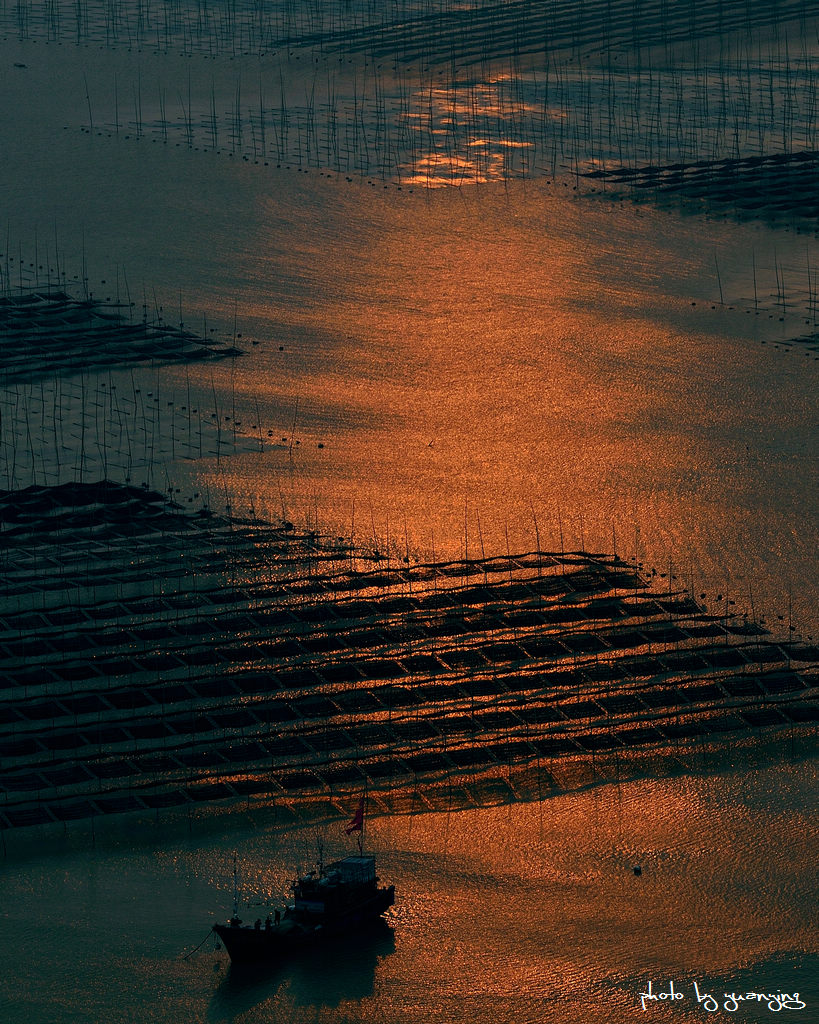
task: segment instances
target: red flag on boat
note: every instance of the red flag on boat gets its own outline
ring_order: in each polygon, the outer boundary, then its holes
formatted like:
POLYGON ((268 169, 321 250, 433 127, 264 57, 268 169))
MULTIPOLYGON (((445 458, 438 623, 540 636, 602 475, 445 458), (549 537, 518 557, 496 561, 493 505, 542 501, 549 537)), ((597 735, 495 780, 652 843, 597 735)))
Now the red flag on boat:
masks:
POLYGON ((355 832, 363 832, 365 796, 361 796, 358 806, 352 819, 345 830, 345 834, 349 835, 355 832))

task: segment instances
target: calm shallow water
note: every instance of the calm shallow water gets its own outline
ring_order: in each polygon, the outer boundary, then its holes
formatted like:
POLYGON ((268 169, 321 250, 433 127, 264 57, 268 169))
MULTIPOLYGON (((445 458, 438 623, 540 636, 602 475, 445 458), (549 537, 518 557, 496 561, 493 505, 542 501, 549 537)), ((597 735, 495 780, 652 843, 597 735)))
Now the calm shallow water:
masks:
MULTIPOLYGON (((542 803, 371 820, 367 844, 379 855, 379 874, 397 885, 398 896, 387 934, 376 934, 359 949, 334 948, 266 975, 238 975, 209 942, 186 960, 179 957, 203 939, 212 920, 229 914, 232 850, 241 858, 245 918, 255 918, 277 903, 295 869, 314 860, 317 839, 324 837, 327 857, 343 852, 342 819, 328 826, 279 830, 238 813, 196 823, 190 836, 173 827, 144 823, 131 850, 110 834, 91 849, 87 836, 55 840, 52 849, 23 855, 13 836, 0 880, 3 974, 0 993, 8 1021, 156 1020, 384 1022, 437 1021, 629 1021, 639 1012, 639 995, 653 978, 653 991, 673 980, 686 997, 674 1005, 674 1020, 701 1019, 692 994, 693 981, 712 990, 800 991, 809 1006, 799 1020, 813 1020, 819 1001, 819 961, 815 944, 816 824, 807 813, 816 787, 815 768, 805 763, 732 770, 723 776, 644 780, 557 796, 542 803)), ((769 1010, 745 1006, 736 1019, 769 1020, 769 1010)))
MULTIPOLYGON (((819 506, 814 358, 771 345, 804 329, 794 306, 781 324, 772 294, 775 265, 792 284, 817 258, 813 237, 574 197, 570 180, 424 193, 247 165, 223 155, 81 135, 86 92, 104 97, 121 70, 123 97, 141 75, 148 117, 162 89, 185 96, 187 74, 172 59, 8 41, 0 43, 5 148, 0 173, 12 246, 53 237, 77 267, 84 250, 95 295, 130 290, 138 306, 181 308, 189 325, 241 331, 247 354, 233 364, 114 375, 121 388, 161 391, 181 412, 169 429, 185 434, 182 405, 263 427, 263 451, 189 459, 172 444, 133 481, 263 513, 317 526, 387 551, 392 558, 584 546, 636 557, 704 591, 730 594, 751 611, 809 632, 819 627, 816 568, 819 506), (764 312, 752 315, 751 264, 758 268, 764 312)), ((359 951, 338 950, 264 978, 239 979, 209 947, 180 960, 230 908, 230 861, 238 849, 247 889, 277 902, 297 865, 311 861, 320 829, 276 831, 263 819, 215 814, 190 833, 151 824, 135 836, 113 821, 93 850, 81 829, 38 850, 22 835, 9 835, 0 877, 0 1020, 20 1022, 157 1020, 376 1022, 622 1022, 650 1018, 701 1019, 691 985, 808 992, 803 1020, 817 1019, 816 884, 815 766, 799 764, 601 787, 528 805, 374 820, 370 838, 383 874, 399 887, 392 932, 359 951), (687 998, 641 1015, 638 993, 672 980, 687 998)), ((215 71, 222 94, 233 95, 234 75, 226 62, 215 71)), ((736 1019, 769 1019, 770 1011, 744 1007, 736 1019)), ((193 80, 208 105, 209 72, 193 80)))
MULTIPOLYGON (((84 73, 95 96, 109 94, 116 69, 145 81, 145 102, 156 104, 160 84, 181 73, 174 57, 100 50, 85 68, 71 49, 6 42, 3 51, 28 67, 4 71, 10 145, 0 177, 14 212, 11 239, 40 231, 41 249, 51 245, 56 213, 59 249, 77 252, 65 239, 83 238, 91 285, 96 295, 130 292, 134 301, 199 329, 241 333, 246 355, 234 363, 138 373, 142 391, 159 391, 180 410, 175 429, 184 438, 191 405, 264 440, 264 450, 218 459, 178 457, 156 461, 144 482, 233 507, 310 524, 400 557, 460 556, 465 553, 582 546, 611 551, 678 575, 697 592, 730 594, 740 608, 811 635, 819 626, 815 558, 819 537, 814 355, 772 346, 805 330, 796 302, 780 324, 773 292, 780 274, 794 296, 807 267, 819 265, 815 239, 754 224, 741 225, 574 195, 571 179, 423 192, 247 164, 227 156, 162 145, 160 139, 90 138, 76 131, 85 103, 84 73), (756 267, 762 312, 754 317, 752 268, 756 267)), ((212 70, 220 84, 234 81, 227 61, 212 70)), ((201 68, 193 89, 205 90, 201 68)))

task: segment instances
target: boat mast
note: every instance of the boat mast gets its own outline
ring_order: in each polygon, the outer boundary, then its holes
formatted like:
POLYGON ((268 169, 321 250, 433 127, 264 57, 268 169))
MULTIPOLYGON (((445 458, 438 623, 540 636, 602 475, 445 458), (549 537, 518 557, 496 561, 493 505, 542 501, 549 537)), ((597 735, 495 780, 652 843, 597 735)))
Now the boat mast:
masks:
POLYGON ((364 827, 364 812, 366 796, 366 790, 360 800, 353 818, 345 830, 345 834, 349 836, 354 832, 358 833, 357 838, 359 853, 363 854, 362 842, 364 827))
POLYGON ((239 900, 238 877, 237 854, 234 850, 233 859, 233 917, 234 919, 238 918, 238 906, 239 900))

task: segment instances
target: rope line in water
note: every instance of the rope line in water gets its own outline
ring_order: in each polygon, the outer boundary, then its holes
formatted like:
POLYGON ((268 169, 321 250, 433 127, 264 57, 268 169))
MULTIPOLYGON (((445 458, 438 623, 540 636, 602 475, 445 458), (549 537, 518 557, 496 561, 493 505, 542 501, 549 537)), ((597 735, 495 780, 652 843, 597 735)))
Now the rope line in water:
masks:
POLYGON ((188 959, 202 947, 205 943, 212 935, 212 931, 209 930, 208 932, 201 942, 193 949, 189 953, 182 955, 180 955, 179 959, 184 960, 188 959))

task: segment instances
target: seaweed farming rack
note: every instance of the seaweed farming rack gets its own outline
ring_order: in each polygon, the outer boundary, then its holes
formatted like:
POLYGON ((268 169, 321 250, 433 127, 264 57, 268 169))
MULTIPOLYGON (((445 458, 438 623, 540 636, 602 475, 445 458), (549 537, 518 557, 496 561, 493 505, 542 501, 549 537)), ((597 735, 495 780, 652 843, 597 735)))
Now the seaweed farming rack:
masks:
POLYGON ((28 489, 0 494, 4 595, 0 617, 0 822, 4 828, 63 823, 117 813, 188 809, 239 798, 290 807, 335 799, 366 787, 394 810, 413 800, 471 803, 544 793, 597 780, 718 757, 761 735, 814 738, 818 717, 819 649, 789 636, 779 641, 746 617, 732 612, 727 594, 711 614, 670 576, 659 591, 634 566, 604 554, 537 552, 443 563, 389 563, 294 528, 182 510, 157 493, 109 483, 28 489))
POLYGON ((0 360, 0 380, 6 386, 23 382, 150 361, 181 362, 240 355, 238 349, 164 322, 159 312, 149 321, 146 306, 141 319, 136 320, 131 317, 131 304, 99 300, 92 297, 77 298, 59 290, 14 291, 10 287, 5 294, 0 294, 0 340, 3 344, 0 360))

